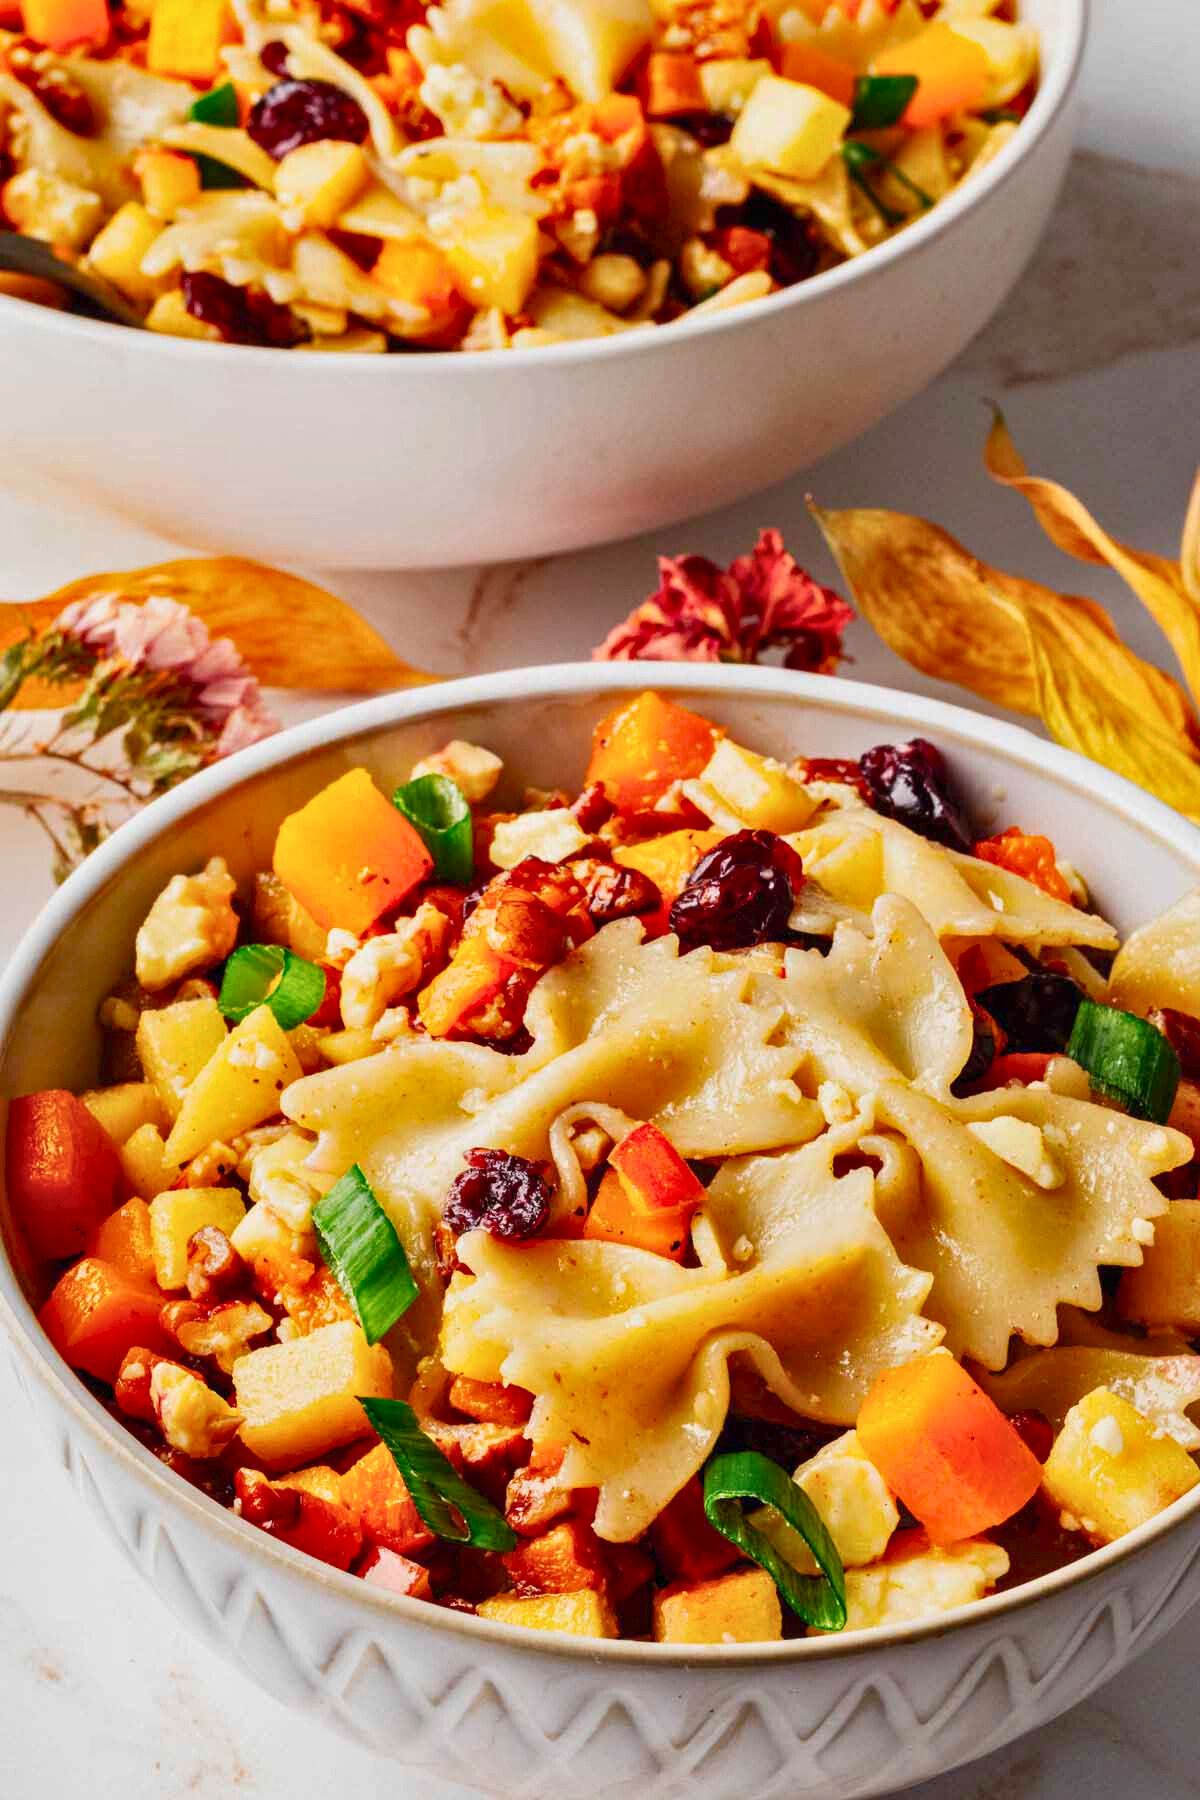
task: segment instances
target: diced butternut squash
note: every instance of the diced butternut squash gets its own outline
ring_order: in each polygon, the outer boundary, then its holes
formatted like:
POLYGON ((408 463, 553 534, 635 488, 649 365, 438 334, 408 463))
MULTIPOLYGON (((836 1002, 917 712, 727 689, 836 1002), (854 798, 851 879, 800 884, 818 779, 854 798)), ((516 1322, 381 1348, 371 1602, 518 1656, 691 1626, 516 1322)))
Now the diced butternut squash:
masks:
POLYGON ((934 21, 908 40, 880 52, 873 61, 873 72, 882 75, 910 74, 918 77, 918 85, 903 116, 903 123, 913 129, 931 125, 957 112, 968 111, 985 103, 990 81, 989 57, 981 46, 943 21, 934 21))
POLYGON ((577 1592, 522 1598, 506 1594, 481 1602, 476 1609, 478 1616, 510 1625, 518 1625, 542 1631, 556 1631, 584 1638, 614 1638, 619 1635, 617 1621, 607 1600, 597 1590, 590 1589, 577 1592))
POLYGON ((851 110, 816 87, 774 75, 759 80, 735 125, 731 139, 732 148, 743 164, 750 168, 761 168, 803 181, 814 179, 838 150, 851 120, 851 110))
POLYGON ((155 1125, 147 1123, 134 1132, 120 1148, 118 1154, 124 1179, 135 1194, 148 1201, 172 1186, 180 1173, 179 1167, 167 1158, 162 1133, 155 1125))
POLYGON ((532 1589, 542 1593, 571 1593, 590 1588, 602 1593, 607 1591, 607 1570, 603 1552, 592 1528, 584 1520, 572 1519, 555 1526, 541 1536, 526 1540, 514 1550, 504 1554, 502 1560, 514 1585, 525 1591, 532 1589))
POLYGON ((462 292, 478 307, 494 307, 510 317, 522 312, 537 278, 539 263, 538 225, 530 215, 489 203, 449 216, 435 234, 462 292))
POLYGON ((156 74, 201 82, 214 80, 221 72, 220 50, 235 37, 234 22, 228 0, 154 0, 146 52, 147 67, 156 74))
POLYGON ((781 58, 780 73, 787 79, 819 90, 844 107, 850 108, 853 103, 857 76, 854 67, 808 41, 801 40, 784 45, 781 58))
POLYGON ((584 1225, 584 1237, 627 1243, 682 1262, 689 1242, 691 1218, 705 1196, 703 1186, 664 1134, 652 1123, 639 1126, 613 1148, 607 1170, 584 1225))
POLYGON ((235 1479, 238 1508, 243 1516, 285 1543, 336 1568, 347 1570, 362 1551, 362 1532, 352 1511, 340 1501, 336 1470, 321 1467, 271 1481, 258 1470, 238 1469, 235 1479))
MULTIPOLYGON (((899 1524, 899 1511, 880 1472, 866 1456, 854 1430, 828 1444, 795 1471, 794 1479, 815 1505, 846 1567, 862 1567, 881 1558, 899 1524)), ((752 1514, 753 1522, 795 1568, 806 1574, 816 1574, 816 1564, 804 1539, 772 1508, 761 1508, 752 1514)))
POLYGON ((653 1635, 656 1642, 681 1644, 720 1644, 773 1641, 782 1637, 782 1612, 777 1590, 769 1575, 760 1569, 734 1571, 710 1581, 691 1586, 674 1585, 658 1591, 653 1598, 653 1635))
POLYGON ((662 905, 655 913, 644 916, 647 936, 659 935, 668 928, 668 916, 671 904, 682 890, 689 876, 702 856, 721 842, 726 833, 721 830, 682 829, 614 850, 614 859, 619 865, 639 871, 653 881, 662 898, 662 905))
POLYGON ((692 1478, 673 1498, 654 1520, 650 1534, 654 1555, 660 1570, 671 1582, 695 1585, 727 1570, 740 1559, 740 1551, 710 1524, 704 1511, 702 1486, 699 1478, 692 1478))
POLYGON ((1014 23, 999 19, 957 15, 949 22, 955 34, 970 41, 982 50, 987 60, 988 82, 981 104, 987 108, 1003 107, 1016 97, 1035 76, 1038 62, 1038 34, 1028 23, 1014 23))
POLYGON ((390 322, 398 335, 418 338, 446 331, 463 309, 463 301, 454 272, 446 255, 434 245, 409 238, 405 241, 387 241, 372 271, 372 278, 384 288, 392 299, 416 310, 417 317, 410 322, 395 314, 390 322))
POLYGON ((646 61, 644 73, 644 109, 647 117, 661 119, 698 114, 707 110, 708 104, 701 80, 700 66, 693 54, 687 51, 662 51, 653 53, 646 61))
POLYGON ((422 1565, 390 1550, 377 1546, 365 1558, 358 1572, 365 1581, 388 1592, 428 1601, 433 1599, 429 1571, 422 1565))
POLYGON ((451 1381, 447 1396, 450 1407, 477 1421, 513 1427, 524 1424, 530 1417, 534 1397, 526 1390, 512 1385, 474 1380, 464 1376, 455 1376, 451 1381))
POLYGON ((416 830, 382 795, 365 769, 357 767, 327 786, 281 824, 274 849, 274 873, 312 917, 327 930, 336 926, 360 935, 384 913, 396 907, 432 870, 432 858, 416 830))
POLYGON ((1068 1520, 1095 1543, 1107 1543, 1145 1523, 1200 1482, 1200 1471, 1185 1449, 1125 1400, 1103 1387, 1084 1396, 1067 1414, 1042 1473, 1046 1492, 1068 1520))
POLYGON ((859 1444, 891 1489, 920 1522, 936 1546, 976 1536, 1012 1516, 1031 1499, 1042 1481, 1041 1466, 1015 1429, 986 1394, 948 1353, 936 1352, 887 1371, 877 1378, 860 1410, 856 1430, 859 1444))
POLYGON ((1154 1220, 1154 1242, 1145 1248, 1142 1266, 1123 1270, 1118 1290, 1118 1309, 1123 1317, 1151 1327, 1172 1327, 1191 1337, 1200 1332, 1200 1200, 1178 1200, 1171 1203, 1167 1212, 1154 1220))
POLYGON ((710 814, 717 825, 725 823, 721 813, 729 813, 731 828, 765 829, 780 835, 802 830, 817 808, 817 800, 780 764, 725 739, 718 744, 694 788, 688 783, 688 797, 706 811, 706 798, 711 797, 717 803, 710 814))
POLYGON ((25 33, 37 43, 55 51, 103 45, 109 37, 111 26, 110 10, 107 0, 21 0, 20 11, 25 33))
POLYGON ((207 996, 200 999, 176 1002, 158 1010, 146 1010, 139 1016, 135 1047, 144 1072, 157 1090, 168 1121, 175 1121, 189 1086, 227 1036, 227 1027, 214 998, 207 996))
POLYGON ((366 184, 369 172, 365 151, 358 143, 321 140, 302 145, 282 158, 275 172, 275 195, 284 207, 296 211, 305 225, 321 228, 330 227, 366 184))
POLYGON ((225 1140, 264 1122, 279 1112, 281 1092, 303 1072, 290 1042, 268 1006, 261 1005, 231 1031, 191 1083, 164 1149, 168 1158, 182 1164, 219 1137, 225 1140))
POLYGON ((341 1498, 359 1520, 367 1542, 403 1556, 421 1551, 434 1542, 434 1535, 422 1521, 402 1476, 386 1446, 381 1443, 352 1465, 342 1477, 341 1498))
POLYGON ((13 1212, 37 1257, 54 1260, 81 1253, 92 1230, 111 1212, 120 1184, 120 1166, 110 1137, 86 1106, 67 1090, 48 1090, 13 1099, 9 1104, 6 1137, 6 1186, 13 1212))
POLYGON ((368 1426, 358 1398, 392 1395, 392 1364, 384 1345, 369 1346, 360 1327, 350 1320, 324 1326, 306 1336, 249 1352, 234 1365, 237 1406, 244 1416, 241 1437, 249 1451, 271 1467, 296 1467, 364 1434, 368 1426))
POLYGON ((149 1203, 149 1215, 155 1277, 160 1287, 169 1291, 186 1286, 188 1241, 203 1226, 215 1226, 229 1237, 245 1214, 245 1202, 237 1189, 217 1187, 184 1187, 160 1193, 149 1203))
POLYGON ((846 1570, 847 1629, 856 1630, 907 1622, 947 1612, 982 1598, 1008 1572, 1010 1559, 1004 1548, 985 1540, 966 1540, 946 1548, 933 1548, 921 1531, 898 1533, 887 1556, 875 1565, 846 1570))
POLYGON ((674 782, 700 776, 723 732, 709 721, 649 690, 620 706, 596 725, 585 785, 601 784, 619 810, 632 811, 653 806, 674 782))
POLYGON ((202 190, 198 165, 194 157, 164 149, 147 149, 138 153, 134 163, 134 170, 141 187, 144 207, 158 219, 170 222, 181 209, 194 204, 199 198, 202 190))
POLYGON ((142 274, 141 261, 162 230, 162 222, 156 218, 139 201, 129 201, 110 218, 89 246, 87 260, 92 267, 134 302, 149 303, 156 295, 159 282, 142 274))
POLYGON ((39 1320, 51 1341, 69 1365, 111 1384, 129 1350, 138 1345, 159 1353, 172 1349, 158 1321, 164 1296, 148 1282, 138 1280, 96 1257, 83 1257, 62 1276, 39 1313, 39 1320))
POLYGON ((87 1254, 108 1263, 124 1274, 147 1283, 155 1280, 155 1270, 150 1212, 145 1200, 135 1197, 127 1201, 99 1225, 88 1243, 87 1254))

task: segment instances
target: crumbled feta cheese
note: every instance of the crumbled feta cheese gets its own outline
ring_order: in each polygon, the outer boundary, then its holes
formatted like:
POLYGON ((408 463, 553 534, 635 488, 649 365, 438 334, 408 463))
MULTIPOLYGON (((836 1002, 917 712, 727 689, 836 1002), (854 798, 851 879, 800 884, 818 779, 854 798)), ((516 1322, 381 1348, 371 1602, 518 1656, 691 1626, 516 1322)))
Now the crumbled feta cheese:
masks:
POLYGON ((352 933, 341 928, 333 928, 328 932, 324 959, 332 966, 342 970, 361 946, 362 940, 352 933))
POLYGON ((444 64, 434 63, 427 69, 419 91, 421 101, 442 122, 448 136, 480 140, 518 135, 524 125, 523 115, 507 98, 497 83, 481 78, 463 63, 444 64))
POLYGON ((469 803, 476 804, 487 798, 496 786, 503 769, 502 760, 491 751, 463 740, 453 739, 440 750, 418 761, 411 771, 410 780, 428 774, 443 774, 455 782, 469 803))
POLYGON ((104 213, 104 206, 100 196, 53 173, 28 166, 8 181, 4 189, 5 209, 14 226, 26 235, 81 251, 100 226, 104 213))
POLYGON ((172 1362, 159 1362, 153 1369, 150 1385, 151 1401, 165 1440, 174 1448, 189 1456, 204 1460, 219 1455, 235 1434, 242 1421, 242 1415, 195 1374, 172 1362))
POLYGON ((1089 1441, 1095 1448, 1112 1457, 1121 1456, 1126 1446, 1119 1422, 1110 1415, 1104 1415, 1090 1430, 1089 1441))
POLYGON ((348 1028, 371 1028, 378 1024, 387 1009, 419 985, 427 965, 440 953, 448 930, 447 917, 436 907, 425 901, 411 918, 402 919, 392 933, 366 940, 343 967, 340 1000, 343 1023, 348 1028))
POLYGON ((266 1073, 280 1070, 281 1060, 278 1052, 260 1039, 243 1038, 233 1043, 227 1052, 227 1063, 232 1068, 247 1068, 266 1073))
POLYGON ((251 1202, 265 1204, 294 1233, 307 1233, 311 1228, 312 1210, 324 1185, 322 1179, 306 1166, 306 1160, 314 1146, 313 1139, 293 1128, 274 1142, 262 1147, 250 1157, 248 1185, 251 1202))
POLYGON ((1009 1571, 1009 1556, 1002 1548, 985 1540, 969 1540, 944 1549, 930 1548, 922 1553, 846 1572, 847 1628, 851 1630, 915 1620, 950 1611, 979 1599, 1009 1571))
POLYGON ((1063 1169, 1050 1153, 1041 1129, 1032 1123, 1010 1115, 1001 1115, 993 1120, 968 1122, 967 1129, 994 1154, 1047 1190, 1060 1186, 1065 1178, 1063 1169))
POLYGON ((491 859, 499 869, 511 869, 528 857, 536 857, 548 863, 556 863, 581 850, 589 840, 568 808, 560 807, 520 815, 496 826, 491 845, 491 859))
POLYGON ((135 944, 136 974, 141 986, 152 991, 164 988, 189 973, 208 967, 226 957, 235 945, 238 926, 232 903, 235 884, 222 857, 213 857, 198 875, 174 875, 157 897, 137 933, 135 944))

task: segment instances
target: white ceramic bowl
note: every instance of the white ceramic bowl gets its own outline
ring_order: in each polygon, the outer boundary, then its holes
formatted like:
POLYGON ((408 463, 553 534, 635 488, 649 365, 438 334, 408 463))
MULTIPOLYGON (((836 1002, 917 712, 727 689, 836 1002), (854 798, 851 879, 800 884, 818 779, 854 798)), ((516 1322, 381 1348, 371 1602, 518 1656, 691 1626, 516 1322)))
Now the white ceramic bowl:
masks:
MULTIPOLYGON (((1191 1575, 1200 1554, 1200 1489, 1115 1546, 1018 1590, 928 1624, 803 1642, 697 1649, 561 1638, 495 1625, 384 1594, 284 1547, 197 1494, 113 1422, 43 1339, 15 1267, 0 1262, 0 1311, 10 1328, 21 1382, 83 1496, 174 1611, 274 1694, 330 1721, 379 1751, 502 1796, 660 1800, 684 1792, 698 1800, 845 1800, 892 1790, 992 1750, 1075 1703, 1173 1625, 1194 1597, 1191 1575)), ((221 850, 242 878, 267 861, 279 817, 349 765, 362 761, 386 782, 454 731, 504 754, 516 779, 566 784, 582 775, 591 726, 620 694, 653 680, 766 750, 844 755, 921 730, 943 746, 980 821, 994 811, 1045 831, 1088 875, 1100 907, 1126 929, 1163 907, 1200 878, 1200 832, 1120 779, 1019 729, 913 696, 827 678, 732 667, 570 665, 466 680, 372 702, 305 724, 193 779, 125 827, 66 883, 19 948, 0 986, 0 1093, 90 1082, 97 1072, 96 1004, 129 965, 133 930, 167 876, 221 850)))
POLYGON ((0 459, 188 544, 325 569, 441 566, 552 554, 670 524, 782 479, 857 436, 930 382, 984 325, 1025 267, 1058 192, 1071 146, 1076 82, 1088 0, 1023 0, 1023 13, 1042 32, 1045 77, 1029 116, 996 163, 902 234, 864 257, 754 306, 654 332, 518 353, 300 356, 137 334, 0 298, 0 459))

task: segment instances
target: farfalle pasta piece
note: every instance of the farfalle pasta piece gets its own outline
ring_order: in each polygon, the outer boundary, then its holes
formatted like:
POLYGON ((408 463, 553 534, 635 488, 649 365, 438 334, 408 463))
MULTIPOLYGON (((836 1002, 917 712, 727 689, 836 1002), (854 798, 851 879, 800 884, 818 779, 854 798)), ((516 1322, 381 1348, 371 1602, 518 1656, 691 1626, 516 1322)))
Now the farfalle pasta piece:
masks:
POLYGON ((1144 1014, 1154 1007, 1169 1007, 1200 1019, 1200 889, 1193 890, 1158 917, 1129 934, 1114 961, 1110 975, 1108 999, 1114 1006, 1144 1014))
POLYGON ((930 842, 896 821, 886 819, 864 807, 847 806, 825 813, 806 829, 787 839, 800 854, 807 872, 836 900, 867 908, 883 893, 903 896, 918 908, 938 937, 995 937, 1032 946, 1080 945, 1109 951, 1117 947, 1117 933, 1104 919, 1054 899, 1021 876, 930 842))
POLYGON ((948 1348, 993 1370, 1003 1368, 1013 1334, 1042 1347, 1056 1343, 1058 1305, 1097 1309, 1102 1299, 1098 1265, 1137 1266, 1143 1258, 1136 1222, 1156 1218, 1169 1204, 1153 1178, 1190 1160, 1192 1144, 1180 1133, 1055 1093, 1045 1086, 1004 1089, 965 1100, 934 1099, 895 1081, 880 1088, 874 1100, 878 1121, 900 1133, 921 1158, 921 1179, 907 1218, 894 1200, 888 1215, 889 1234, 904 1259, 934 1276, 926 1310, 945 1326, 948 1348), (1036 1126, 1045 1163, 1031 1176, 997 1151, 1005 1137, 969 1130, 1006 1120, 1036 1126))
POLYGON ((1123 1348, 1061 1345, 1023 1357, 1000 1375, 976 1370, 977 1379, 997 1405, 1009 1414, 1032 1409, 1046 1416, 1057 1433, 1070 1409, 1087 1394, 1101 1387, 1114 1391, 1188 1451, 1200 1450, 1200 1428, 1188 1414, 1200 1401, 1200 1356, 1192 1354, 1143 1354, 1135 1340, 1125 1339, 1123 1348))
POLYGON ((474 1232, 460 1246, 474 1277, 457 1279, 447 1299, 440 1355, 448 1370, 480 1380, 513 1382, 536 1395, 529 1431, 535 1442, 567 1445, 561 1478, 570 1485, 599 1487, 595 1527, 600 1536, 619 1543, 636 1537, 704 1462, 721 1428, 729 1405, 729 1358, 739 1352, 780 1399, 810 1417, 850 1424, 875 1374, 936 1344, 939 1329, 919 1316, 929 1277, 903 1266, 874 1216, 871 1171, 864 1167, 836 1178, 832 1159, 849 1134, 831 1132, 817 1142, 783 1156, 742 1158, 726 1163, 710 1189, 705 1212, 727 1258, 689 1269, 650 1253, 606 1242, 535 1242, 516 1248, 474 1232))

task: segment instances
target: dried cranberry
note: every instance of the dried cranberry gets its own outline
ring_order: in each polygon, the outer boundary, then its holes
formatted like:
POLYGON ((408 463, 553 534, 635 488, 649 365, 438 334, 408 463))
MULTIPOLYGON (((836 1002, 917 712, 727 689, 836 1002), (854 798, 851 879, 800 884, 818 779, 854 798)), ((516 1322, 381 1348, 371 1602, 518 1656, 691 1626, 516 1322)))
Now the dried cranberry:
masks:
POLYGON ((259 51, 259 60, 267 71, 282 80, 287 78, 289 50, 287 45, 279 40, 271 40, 259 51))
POLYGON ((10 52, 8 61, 11 74, 32 92, 44 108, 60 126, 77 136, 90 137, 97 132, 97 121, 90 98, 68 69, 54 62, 50 56, 32 43, 22 43, 10 52))
POLYGON ((973 1023, 973 1039, 971 1051, 962 1070, 951 1086, 951 1092, 960 1097, 969 1094, 973 1089, 987 1074, 996 1056, 997 1044, 995 1027, 989 1015, 978 1007, 972 1007, 973 1023))
POLYGON ((802 874, 799 856, 775 834, 764 830, 745 830, 724 839, 699 860, 669 912, 669 927, 678 936, 684 952, 704 944, 719 950, 746 948, 759 943, 785 941, 796 888, 802 874))
POLYGON ((307 143, 329 140, 363 143, 369 134, 368 119, 356 100, 334 84, 321 80, 280 80, 257 101, 249 113, 246 126, 249 137, 277 161, 307 143))
POLYGON ((1031 1409, 1012 1414, 1009 1421, 1038 1462, 1044 1464, 1048 1459, 1054 1440, 1054 1431, 1050 1421, 1041 1413, 1031 1409))
POLYGON ((288 308, 273 301, 264 293, 238 287, 209 272, 183 273, 181 285, 186 308, 191 315, 215 328, 224 341, 237 344, 288 348, 303 340, 307 334, 288 308))
POLYGON ((771 242, 770 273, 780 286, 790 286, 807 279, 816 272, 821 256, 820 241, 807 221, 762 191, 754 190, 748 200, 741 205, 720 208, 715 216, 718 229, 739 226, 765 234, 771 242))
POLYGON ((877 746, 864 753, 859 762, 871 805, 880 813, 903 824, 920 835, 956 851, 970 853, 973 842, 941 752, 925 739, 915 738, 906 744, 877 746))
POLYGON ((1061 1052, 1066 1049, 1083 994, 1082 990, 1067 976, 1049 970, 1039 969, 1018 981, 998 984, 981 991, 976 996, 979 1005, 994 1019, 1006 1036, 1006 1049, 1011 1052, 1061 1052))
POLYGON ((443 1207, 443 1220, 457 1236, 480 1226, 496 1237, 517 1241, 531 1237, 541 1229, 549 1214, 550 1192, 538 1166, 522 1157, 495 1149, 477 1148, 467 1153, 467 1168, 455 1178, 443 1207))

